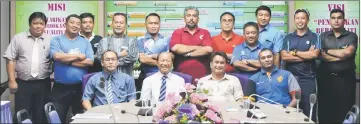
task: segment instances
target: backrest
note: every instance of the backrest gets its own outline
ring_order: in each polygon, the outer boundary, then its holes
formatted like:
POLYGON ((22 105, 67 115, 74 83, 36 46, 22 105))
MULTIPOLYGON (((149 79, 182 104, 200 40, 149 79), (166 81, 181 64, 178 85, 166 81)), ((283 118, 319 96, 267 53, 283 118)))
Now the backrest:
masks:
POLYGON ((351 123, 356 123, 356 121, 357 115, 354 113, 350 111, 349 111, 345 117, 345 119, 343 123, 345 124, 348 123, 346 124, 351 123))
MULTIPOLYGON (((184 73, 172 71, 174 72, 171 72, 181 77, 185 80, 185 83, 192 83, 192 76, 189 75, 184 73)), ((157 72, 149 72, 151 73, 146 73, 146 77, 150 76, 156 73, 157 72)))
POLYGON ((248 89, 246 88, 248 84, 248 81, 249 79, 247 75, 243 75, 238 73, 229 73, 229 75, 232 75, 238 78, 241 83, 242 89, 245 95, 245 93, 248 93, 248 89))
POLYGON ((49 123, 61 123, 60 119, 55 107, 52 102, 48 102, 50 103, 45 104, 44 108, 45 112, 45 114, 49 123))
POLYGON ((26 119, 20 123, 27 124, 32 124, 32 121, 29 119, 26 119))
POLYGON ((23 110, 18 111, 16 115, 17 116, 17 120, 20 124, 20 122, 23 123, 31 123, 33 122, 29 119, 30 117, 27 111, 25 110, 27 109, 21 109, 23 110))
POLYGON ((94 73, 90 73, 83 76, 82 79, 82 85, 83 93, 85 88, 85 87, 87 83, 90 78, 91 77, 95 74, 97 73, 95 71, 94 73))

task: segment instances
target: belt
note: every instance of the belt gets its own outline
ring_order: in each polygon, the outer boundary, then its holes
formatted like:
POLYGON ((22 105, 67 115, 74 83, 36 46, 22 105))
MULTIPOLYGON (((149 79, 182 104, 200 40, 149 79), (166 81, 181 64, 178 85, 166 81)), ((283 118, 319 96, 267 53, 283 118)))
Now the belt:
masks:
POLYGON ((19 80, 23 82, 36 83, 38 83, 40 81, 44 81, 49 80, 49 84, 50 82, 50 77, 49 77, 42 79, 28 80, 23 80, 19 78, 16 79, 19 80))

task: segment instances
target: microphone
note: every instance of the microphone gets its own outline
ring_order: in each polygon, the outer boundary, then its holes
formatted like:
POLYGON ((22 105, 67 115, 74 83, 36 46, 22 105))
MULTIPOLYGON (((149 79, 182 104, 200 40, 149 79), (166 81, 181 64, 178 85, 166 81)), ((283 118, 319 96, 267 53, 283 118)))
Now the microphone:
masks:
MULTIPOLYGON (((152 112, 154 111, 152 110, 154 105, 152 104, 152 100, 148 100, 148 98, 141 97, 143 98, 141 98, 141 100, 137 102, 139 103, 136 103, 136 106, 139 106, 139 104, 141 101, 141 105, 140 108, 138 112, 138 115, 147 116, 152 116, 153 114, 152 112)), ((151 90, 147 91, 149 92, 146 92, 145 96, 148 96, 151 92, 151 90)), ((152 98, 153 97, 149 98, 152 99, 152 98)), ((145 94, 141 95, 143 96, 143 95, 145 94)))
POLYGON ((126 113, 136 116, 137 118, 138 123, 140 123, 138 115, 137 115, 133 113, 128 112, 125 110, 121 110, 121 113, 124 114, 126 113))
POLYGON ((311 118, 312 120, 312 115, 313 107, 317 100, 317 96, 315 94, 311 94, 309 98, 310 104, 311 105, 310 108, 311 106, 309 117, 304 119, 307 123, 310 119, 311 118))
POLYGON ((299 113, 299 103, 301 99, 301 91, 297 90, 295 94, 295 96, 297 103, 297 113, 299 113))

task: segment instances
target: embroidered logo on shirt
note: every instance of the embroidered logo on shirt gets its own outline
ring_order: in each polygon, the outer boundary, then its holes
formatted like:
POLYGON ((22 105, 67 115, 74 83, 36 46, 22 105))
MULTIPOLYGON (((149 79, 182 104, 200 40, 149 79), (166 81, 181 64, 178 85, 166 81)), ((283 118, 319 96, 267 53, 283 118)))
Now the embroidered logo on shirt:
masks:
POLYGON ((200 37, 198 37, 202 40, 203 39, 203 35, 200 35, 200 37))
POLYGON ((241 55, 245 55, 245 52, 243 51, 241 51, 241 55))
POLYGON ((309 44, 310 42, 311 41, 306 41, 306 44, 309 44))
POLYGON ((281 83, 283 79, 282 75, 281 77, 280 75, 277 79, 278 82, 281 83))
POLYGON ((80 48, 74 48, 76 49, 72 49, 68 51, 68 54, 81 54, 80 50, 78 49, 80 48))

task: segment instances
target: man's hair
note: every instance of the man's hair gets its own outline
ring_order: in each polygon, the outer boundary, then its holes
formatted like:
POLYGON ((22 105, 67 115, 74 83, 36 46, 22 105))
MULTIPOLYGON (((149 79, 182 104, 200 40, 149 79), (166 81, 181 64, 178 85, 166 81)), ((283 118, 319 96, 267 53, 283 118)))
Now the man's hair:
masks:
POLYGON ((211 57, 210 62, 214 61, 213 60, 216 56, 220 56, 224 58, 227 64, 228 62, 229 64, 229 60, 225 52, 220 51, 214 52, 212 53, 210 59, 211 57))
POLYGON ((253 22, 248 22, 244 24, 243 28, 243 32, 245 32, 245 29, 250 26, 254 27, 254 29, 255 27, 258 34, 259 32, 259 28, 257 23, 253 22))
POLYGON ((294 18, 296 14, 302 12, 303 12, 307 15, 307 19, 309 19, 310 14, 308 10, 306 9, 305 9, 299 8, 301 9, 297 9, 294 14, 294 18))
POLYGON ((162 53, 158 54, 157 59, 156 58, 157 62, 158 62, 161 55, 163 54, 167 54, 167 53, 171 55, 172 62, 174 62, 175 57, 173 53, 169 52, 160 52, 162 53))
POLYGON ((120 13, 118 12, 114 14, 112 20, 113 21, 114 21, 114 17, 117 16, 123 16, 125 19, 126 24, 127 22, 127 15, 124 13, 120 13))
MULTIPOLYGON (((270 51, 274 57, 274 54, 272 50, 268 48, 264 48, 260 50, 259 55, 260 56, 261 53, 266 51, 270 51)), ((260 58, 261 57, 259 57, 259 58, 260 58)))
POLYGON ((222 21, 222 17, 225 15, 231 15, 233 19, 233 22, 235 22, 235 16, 230 12, 225 12, 223 13, 222 13, 220 17, 220 21, 222 21))
POLYGON ((37 18, 39 18, 45 22, 45 26, 47 23, 47 18, 45 14, 41 12, 33 12, 29 17, 28 22, 29 20, 29 25, 31 25, 32 21, 37 18))
POLYGON ((79 17, 77 14, 72 14, 68 16, 67 15, 66 22, 67 24, 68 22, 69 21, 71 17, 73 17, 77 18, 81 21, 80 15, 79 17))
POLYGON ((101 60, 104 60, 104 57, 107 52, 113 52, 116 56, 117 60, 118 59, 118 55, 117 52, 110 50, 108 50, 104 52, 101 54, 101 60))
POLYGON ((158 17, 159 20, 161 20, 159 15, 156 13, 151 13, 147 15, 145 19, 146 20, 147 20, 149 16, 154 16, 158 17))
POLYGON ((258 11, 263 10, 267 11, 267 13, 268 11, 271 17, 271 9, 267 6, 262 5, 260 6, 256 9, 255 14, 257 17, 258 11))
POLYGON ((80 16, 81 20, 88 17, 92 18, 94 24, 95 20, 94 19, 94 15, 90 13, 84 13, 80 14, 80 16))
POLYGON ((334 9, 330 11, 330 18, 332 14, 335 13, 342 13, 342 16, 344 20, 345 18, 345 14, 343 10, 339 9, 334 9))
POLYGON ((188 10, 195 10, 197 14, 198 17, 199 15, 199 11, 196 7, 192 6, 188 6, 190 7, 186 7, 184 10, 184 18, 186 15, 188 10))

